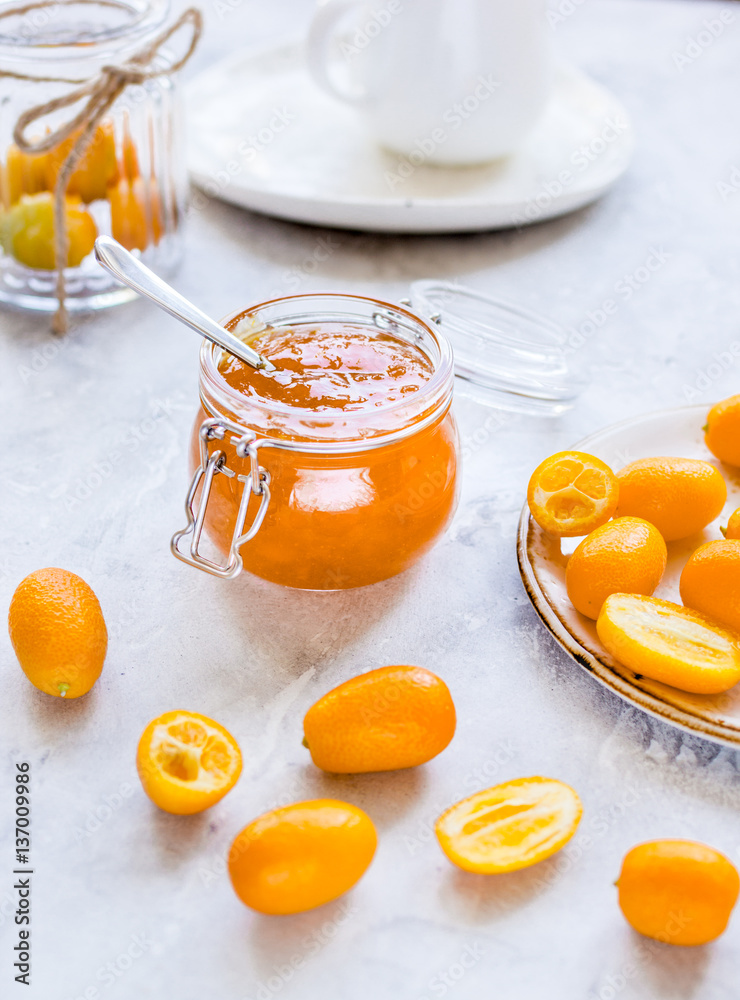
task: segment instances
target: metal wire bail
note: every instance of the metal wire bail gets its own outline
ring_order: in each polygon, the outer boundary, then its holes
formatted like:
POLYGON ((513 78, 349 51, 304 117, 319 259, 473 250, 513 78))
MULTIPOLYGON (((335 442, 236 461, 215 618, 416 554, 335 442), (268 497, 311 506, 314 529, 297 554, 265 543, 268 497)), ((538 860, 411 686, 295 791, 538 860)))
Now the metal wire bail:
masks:
POLYGON ((239 575, 244 566, 238 549, 256 535, 263 522, 270 499, 270 474, 258 463, 258 446, 254 432, 239 425, 217 418, 209 418, 202 423, 199 430, 200 466, 196 469, 185 500, 186 527, 173 535, 170 546, 172 552, 178 559, 220 578, 231 579, 239 575), (213 481, 218 474, 234 477, 243 484, 242 493, 227 560, 224 564, 217 563, 201 554, 199 548, 213 481), (250 461, 250 472, 246 475, 239 475, 226 465, 226 453, 218 448, 209 455, 208 444, 215 440, 224 441, 228 434, 238 457, 250 461), (243 532, 252 495, 261 497, 259 509, 249 529, 243 532), (188 551, 181 550, 180 541, 190 536, 188 551), (202 482, 202 490, 196 511, 195 497, 202 482))

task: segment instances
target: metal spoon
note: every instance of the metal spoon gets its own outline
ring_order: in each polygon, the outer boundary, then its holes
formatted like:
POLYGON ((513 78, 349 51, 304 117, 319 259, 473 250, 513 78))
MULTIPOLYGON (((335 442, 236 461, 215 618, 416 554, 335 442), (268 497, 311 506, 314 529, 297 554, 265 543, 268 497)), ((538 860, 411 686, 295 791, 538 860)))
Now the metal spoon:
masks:
POLYGON ((149 299, 162 309, 189 326, 205 338, 254 368, 275 371, 275 366, 195 306, 143 264, 120 244, 110 236, 99 236, 95 242, 95 256, 99 263, 117 279, 149 299))

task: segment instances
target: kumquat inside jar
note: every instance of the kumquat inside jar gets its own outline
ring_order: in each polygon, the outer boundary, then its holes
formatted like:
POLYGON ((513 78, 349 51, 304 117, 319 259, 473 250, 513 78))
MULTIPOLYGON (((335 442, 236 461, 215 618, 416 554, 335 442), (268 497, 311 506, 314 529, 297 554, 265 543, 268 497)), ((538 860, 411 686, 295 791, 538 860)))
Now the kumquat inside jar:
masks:
POLYGON ((312 590, 338 590, 368 585, 401 573, 422 557, 443 534, 457 507, 458 435, 451 408, 454 372, 451 346, 442 335, 409 310, 374 299, 340 294, 308 294, 273 300, 231 315, 223 324, 275 366, 275 372, 253 368, 206 341, 200 355, 200 409, 193 429, 191 458, 194 474, 187 500, 188 526, 173 537, 172 550, 180 559, 220 577, 233 578, 244 569, 264 579, 290 587, 312 590), (204 530, 224 558, 210 558, 203 553, 204 530))

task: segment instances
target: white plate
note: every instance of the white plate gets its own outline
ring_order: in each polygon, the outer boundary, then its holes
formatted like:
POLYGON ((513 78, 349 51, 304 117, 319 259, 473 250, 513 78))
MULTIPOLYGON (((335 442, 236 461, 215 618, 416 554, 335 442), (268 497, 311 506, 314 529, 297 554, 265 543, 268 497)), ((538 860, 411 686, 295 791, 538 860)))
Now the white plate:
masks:
POLYGON ((527 224, 564 214, 591 202, 605 192, 627 168, 633 148, 633 131, 624 108, 610 93, 573 68, 560 67, 549 106, 525 147, 513 156, 489 165, 453 169, 412 164, 376 146, 353 111, 321 92, 306 73, 302 46, 294 44, 257 53, 239 52, 196 77, 189 86, 189 168, 193 180, 209 194, 250 209, 300 222, 373 231, 426 233, 485 230, 527 224))
MULTIPOLYGON (((545 624, 559 642, 580 664, 600 681, 627 701, 665 721, 697 735, 736 747, 740 746, 740 684, 724 694, 711 696, 690 694, 635 674, 614 660, 599 642, 594 623, 576 612, 568 599, 565 584, 566 557, 580 539, 563 539, 562 543, 546 535, 533 520, 525 503, 520 522, 518 542, 519 566, 528 595, 545 624)), ((655 596, 680 603, 679 586, 680 573, 689 555, 701 542, 722 537, 719 528, 740 504, 740 472, 716 461, 704 446, 702 429, 709 406, 700 405, 659 412, 614 425, 581 441, 575 448, 594 454, 616 469, 637 458, 662 455, 704 459, 717 466, 728 484, 728 500, 722 515, 698 536, 670 543, 667 570, 655 596)))

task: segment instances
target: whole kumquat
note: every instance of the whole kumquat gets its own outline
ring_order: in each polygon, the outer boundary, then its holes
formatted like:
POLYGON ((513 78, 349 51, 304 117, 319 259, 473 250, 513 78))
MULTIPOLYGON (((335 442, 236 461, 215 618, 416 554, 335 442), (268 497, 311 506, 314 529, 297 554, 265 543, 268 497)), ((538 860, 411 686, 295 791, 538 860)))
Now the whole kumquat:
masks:
POLYGON ((44 568, 29 574, 17 587, 10 604, 8 624, 11 641, 23 671, 34 686, 48 694, 71 699, 87 694, 101 674, 107 650, 107 630, 98 599, 87 583, 75 574, 61 568, 44 568))
POLYGON ((726 539, 735 540, 740 539, 740 508, 737 508, 730 517, 726 527, 721 528, 722 533, 726 539))
POLYGON ((182 710, 165 713, 151 721, 144 731, 138 744, 136 760, 138 774, 145 792, 158 807, 170 813, 181 815, 197 813, 209 808, 223 798, 235 784, 242 770, 242 756, 238 745, 231 734, 217 722, 200 714, 182 710))
POLYGON ((619 482, 619 500, 617 516, 631 516, 641 518, 653 524, 667 541, 681 539, 699 531, 720 515, 727 498, 727 488, 721 473, 710 463, 699 460, 670 457, 643 458, 626 466, 617 474, 619 482))
MULTIPOLYGON (((5 251, 27 267, 44 270, 54 270, 56 266, 54 213, 53 196, 49 191, 33 195, 25 195, 7 212, 0 219, 0 241, 5 251)), ((65 212, 68 247, 66 266, 75 268, 91 252, 97 235, 97 227, 91 215, 74 200, 68 197, 65 202, 65 212)))
MULTIPOLYGON (((105 198, 108 186, 117 181, 119 174, 118 158, 113 123, 104 121, 97 129, 70 176, 65 193, 70 196, 76 196, 86 203, 105 198)), ((47 154, 47 190, 54 191, 58 174, 80 135, 81 129, 64 140, 47 154)))
POLYGON ((316 765, 326 771, 337 773, 356 773, 393 770, 423 764, 444 750, 454 735, 456 724, 455 708, 447 685, 437 676, 424 668, 412 666, 389 666, 374 670, 351 679, 326 694, 309 709, 304 720, 305 742, 316 765))
POLYGON ((680 592, 683 603, 691 609, 701 612, 736 631, 740 631, 740 539, 723 539, 708 542, 698 547, 687 561, 680 578, 680 592))
POLYGON ((708 448, 720 461, 733 466, 740 466, 740 395, 735 395, 716 404, 709 412, 705 429, 705 442, 708 448))
POLYGON ((531 777, 513 780, 478 793, 459 802, 440 816, 435 825, 435 831, 442 850, 455 865, 467 871, 485 874, 504 873, 527 867, 545 859, 560 850, 574 834, 580 821, 582 810, 580 799, 573 789, 559 781, 542 777, 531 777))
POLYGON ((597 630, 600 640, 611 655, 634 672, 688 692, 711 694, 726 691, 740 681, 740 634, 725 628, 703 615, 667 601, 637 595, 613 594, 606 599, 597 622, 597 630))
POLYGON ((377 835, 370 817, 356 806, 335 799, 318 799, 292 804, 266 813, 248 824, 236 837, 229 852, 228 871, 236 894, 250 908, 266 914, 292 914, 315 908, 336 898, 352 888, 368 868, 377 847, 377 835))
POLYGON ((636 931, 646 936, 668 944, 690 946, 705 944, 717 938, 725 929, 740 892, 740 878, 734 865, 720 852, 705 844, 684 840, 656 840, 633 847, 625 857, 617 884, 619 905, 626 919, 636 931))
POLYGON ((592 455, 577 451, 564 451, 549 457, 536 468, 529 481, 527 497, 532 517, 549 534, 561 537, 585 535, 610 519, 616 510, 619 496, 618 480, 607 464, 592 455))
POLYGON ((140 176, 132 180, 122 179, 116 184, 111 186, 107 191, 111 212, 111 231, 114 238, 129 250, 138 249, 143 252, 150 244, 158 245, 162 232, 161 211, 154 181, 148 186, 140 176))
POLYGON ((656 528, 645 520, 632 517, 620 517, 596 529, 581 542, 569 559, 566 570, 566 586, 568 595, 575 608, 586 617, 597 619, 605 600, 613 593, 623 593, 651 595, 661 581, 667 562, 667 551, 664 539, 656 528))
POLYGON ((5 161, 0 164, 0 202, 4 208, 9 208, 16 204, 24 194, 34 194, 47 190, 48 154, 31 155, 23 152, 13 143, 7 150, 5 161))

